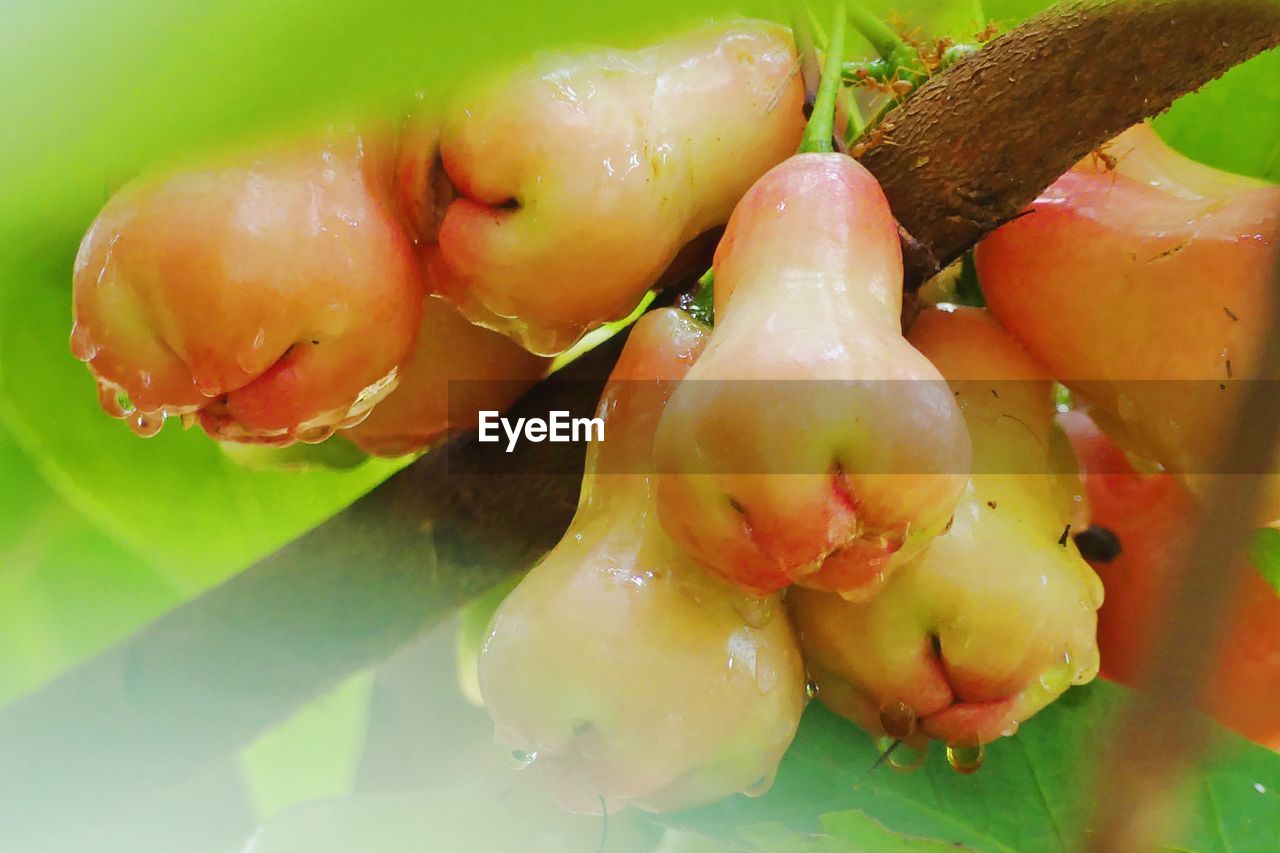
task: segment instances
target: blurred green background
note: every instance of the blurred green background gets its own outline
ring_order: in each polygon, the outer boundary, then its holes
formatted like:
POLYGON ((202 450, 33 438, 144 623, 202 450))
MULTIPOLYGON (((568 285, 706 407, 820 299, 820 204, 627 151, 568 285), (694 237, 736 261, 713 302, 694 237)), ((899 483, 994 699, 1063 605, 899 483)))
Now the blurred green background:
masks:
MULTIPOLYGON (((516 3, 442 3, 435 0, 165 2, 161 0, 9 0, 0 15, 0 267, 0 705, 34 688, 168 609, 210 587, 344 506, 397 469, 397 462, 376 461, 341 470, 251 471, 231 461, 199 432, 183 433, 172 423, 156 439, 142 441, 99 412, 89 374, 68 352, 71 263, 80 237, 111 190, 142 170, 176 165, 225 147, 313 122, 365 111, 396 113, 416 90, 437 98, 459 79, 542 48, 584 42, 634 44, 711 15, 733 11, 786 20, 783 4, 713 0, 647 0, 629 3, 538 0, 516 3)), ((365 744, 373 674, 363 674, 243 752, 236 768, 254 815, 265 818, 291 803, 350 791, 365 744)), ((1272 52, 1178 104, 1157 126, 1173 144, 1199 159, 1240 172, 1280 181, 1280 57, 1272 52)), ((1022 0, 876 0, 867 5, 933 35, 970 36, 986 19, 1012 23, 1048 3, 1022 0)), ((450 708, 457 700, 452 674, 437 666, 431 687, 450 708)))

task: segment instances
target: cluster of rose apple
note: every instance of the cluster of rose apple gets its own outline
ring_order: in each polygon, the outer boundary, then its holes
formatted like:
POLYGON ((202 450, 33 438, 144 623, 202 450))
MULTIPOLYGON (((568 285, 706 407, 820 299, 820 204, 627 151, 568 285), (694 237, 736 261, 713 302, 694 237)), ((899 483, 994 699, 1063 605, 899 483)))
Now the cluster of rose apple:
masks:
MULTIPOLYGON (((874 176, 830 143, 838 55, 805 130, 805 90, 790 32, 769 22, 739 21, 706 27, 647 49, 546 57, 423 110, 400 128, 353 129, 124 188, 93 223, 76 261, 74 351, 95 373, 106 408, 148 434, 176 415, 223 440, 274 444, 322 440, 340 429, 372 453, 412 452, 512 401, 589 330, 630 314, 694 238, 728 222, 715 254, 713 324, 672 307, 646 313, 635 325, 598 406, 608 439, 590 447, 578 511, 567 533, 498 608, 479 661, 481 690, 503 744, 532 760, 568 808, 592 812, 628 805, 666 811, 766 789, 812 696, 870 731, 915 746, 943 740, 957 768, 973 769, 982 751, 1077 684, 1103 670, 1128 678, 1145 613, 1155 606, 1165 530, 1194 523, 1197 493, 1230 414, 1236 376, 1250 376, 1279 233, 1280 190, 1206 169, 1171 152, 1144 126, 1062 178, 1031 209, 980 245, 975 259, 990 309, 929 306, 904 318, 900 229, 874 176), (1117 580, 1125 602, 1110 630, 1102 583, 1069 534, 1092 523, 1122 543, 1094 561, 1108 581, 1122 563, 1143 577, 1117 580), (1122 453, 1080 412, 1059 419, 1054 383, 1067 383, 1129 451, 1168 469, 1156 475, 1104 463, 1122 453), (1162 379, 1210 379, 1221 400, 1206 400, 1162 379), (1069 437, 1084 468, 1084 480, 1061 473, 1069 437)), ((1247 633, 1248 657, 1215 691, 1220 717, 1261 740, 1280 737, 1280 687, 1280 599, 1265 583, 1247 607, 1271 634, 1247 633)))

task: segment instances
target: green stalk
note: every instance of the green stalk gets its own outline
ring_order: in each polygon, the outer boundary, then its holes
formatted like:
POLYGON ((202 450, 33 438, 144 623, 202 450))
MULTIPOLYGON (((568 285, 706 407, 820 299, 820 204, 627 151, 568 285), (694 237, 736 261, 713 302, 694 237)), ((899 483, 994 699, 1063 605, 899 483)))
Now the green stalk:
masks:
POLYGON ((799 153, 830 153, 834 151, 833 139, 836 101, 841 85, 846 24, 845 3, 837 3, 824 67, 812 115, 807 126, 799 149, 799 153))
POLYGON ((885 23, 855 0, 847 3, 848 9, 848 20, 858 32, 866 38, 883 59, 894 64, 901 64, 897 61, 905 51, 910 51, 910 46, 885 23))
POLYGON ((878 58, 870 61, 852 61, 843 63, 842 72, 845 79, 853 84, 859 82, 864 73, 867 78, 881 82, 892 80, 899 71, 898 67, 883 59, 878 58))
POLYGON ((852 89, 842 85, 840 91, 841 104, 843 115, 846 121, 843 140, 846 148, 851 145, 866 129, 866 121, 852 89))
POLYGON ((680 307, 687 312, 697 321, 707 326, 714 326, 714 269, 710 269, 698 279, 697 287, 690 293, 681 298, 680 307))
POLYGON ((796 8, 793 17, 793 33, 801 68, 801 75, 805 90, 805 104, 808 109, 815 101, 818 84, 817 80, 820 75, 817 60, 814 36, 811 30, 808 15, 796 8))
POLYGON ((811 6, 806 5, 805 10, 805 15, 809 27, 813 35, 814 41, 818 48, 825 52, 827 45, 827 38, 825 30, 811 6))

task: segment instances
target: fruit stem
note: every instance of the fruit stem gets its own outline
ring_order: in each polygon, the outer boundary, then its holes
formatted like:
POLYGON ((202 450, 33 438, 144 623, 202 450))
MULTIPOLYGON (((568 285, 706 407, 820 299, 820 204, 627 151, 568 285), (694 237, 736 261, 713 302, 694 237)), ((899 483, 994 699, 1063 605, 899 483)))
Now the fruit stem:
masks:
POLYGON ((837 3, 825 62, 813 110, 799 149, 800 153, 834 153, 833 141, 836 103, 841 86, 842 78, 841 74, 846 25, 845 3, 837 3))
POLYGON ((698 279, 696 288, 681 297, 679 307, 688 313, 697 321, 709 327, 714 326, 714 269, 710 269, 698 279))
POLYGON ((842 152, 847 153, 846 149, 852 145, 866 130, 866 121, 852 89, 843 85, 840 88, 840 98, 837 108, 836 121, 843 126, 842 141, 843 141, 842 152))
POLYGON ((808 27, 813 36, 814 42, 818 49, 825 52, 827 45, 827 36, 824 27, 816 14, 813 10, 812 6, 806 4, 805 11, 805 18, 808 27))
POLYGON ((820 73, 814 39, 808 15, 800 12, 798 7, 793 15, 793 35, 800 64, 801 75, 805 90, 804 108, 809 111, 805 114, 810 116, 818 90, 820 73))
POLYGON ((891 66, 898 66, 903 64, 900 60, 904 58, 904 52, 910 52, 910 46, 883 21, 855 0, 850 0, 846 3, 848 10, 848 21, 873 47, 891 66))

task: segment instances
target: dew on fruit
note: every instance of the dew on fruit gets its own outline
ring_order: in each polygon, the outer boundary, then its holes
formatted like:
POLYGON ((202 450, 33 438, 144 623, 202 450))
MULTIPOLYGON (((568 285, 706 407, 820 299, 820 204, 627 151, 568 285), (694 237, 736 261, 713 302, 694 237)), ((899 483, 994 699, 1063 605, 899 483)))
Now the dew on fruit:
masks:
POLYGON ((1090 683, 1098 674, 1100 667, 1100 655, 1094 647, 1088 651, 1086 657, 1079 662, 1076 670, 1071 679, 1072 685, 1079 686, 1090 683))
POLYGON ((757 686, 761 693, 768 693, 776 687, 778 680, 778 669, 769 662, 769 653, 764 649, 759 649, 755 662, 755 677, 757 686))
POLYGON ((335 425, 327 424, 308 427, 300 427, 290 431, 290 437, 299 442, 306 444, 318 444, 324 442, 334 434, 337 429, 335 425))
POLYGON ((914 733, 917 723, 917 716, 914 709, 902 702, 898 702, 880 710, 880 723, 885 732, 894 739, 905 739, 914 733))
POLYGON ((159 433, 163 426, 166 416, 163 411, 155 412, 144 412, 138 411, 131 414, 126 421, 131 431, 141 438, 150 438, 159 433))
POLYGON ((977 772, 983 765, 985 757, 983 744, 968 746, 948 745, 946 749, 946 755, 948 763, 956 772, 967 775, 977 772))
POLYGON ((1038 681, 1042 689, 1053 695, 1061 694, 1070 686, 1072 675, 1069 666, 1056 666, 1041 674, 1038 681))
POLYGON ((776 769, 758 779, 741 792, 748 797, 760 797, 767 793, 773 786, 776 776, 776 769))
POLYGON ((98 380, 98 395, 100 406, 107 415, 113 418, 122 419, 132 413, 134 409, 129 399, 122 389, 112 383, 102 380, 98 380))
POLYGON ((77 323, 73 327, 70 342, 70 348, 74 357, 83 362, 90 362, 96 355, 99 349, 92 342, 88 329, 77 323))
POLYGON ((888 764, 900 773, 911 773, 923 766, 928 756, 927 744, 917 747, 903 741, 897 747, 888 757, 888 764))
POLYGON ((527 767, 533 764, 537 760, 538 756, 537 751, 512 750, 511 755, 519 768, 527 767))
POLYGON ((817 699, 820 693, 819 685, 812 679, 806 680, 805 689, 805 695, 807 700, 812 700, 817 699))
POLYGON ((743 620, 746 624, 753 628, 760 629, 768 625, 774 617, 776 609, 776 599, 771 596, 759 597, 743 596, 736 599, 733 604, 733 609, 743 620))

